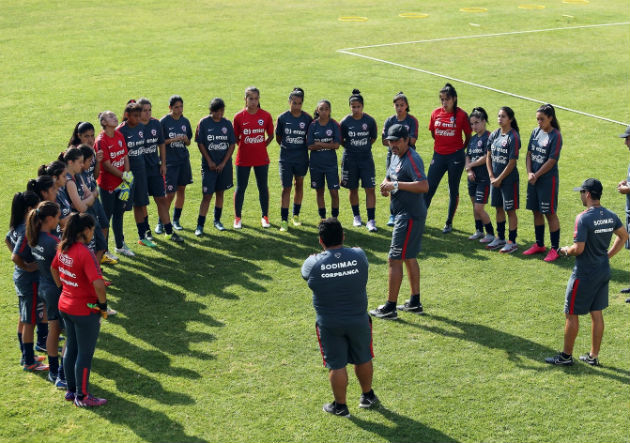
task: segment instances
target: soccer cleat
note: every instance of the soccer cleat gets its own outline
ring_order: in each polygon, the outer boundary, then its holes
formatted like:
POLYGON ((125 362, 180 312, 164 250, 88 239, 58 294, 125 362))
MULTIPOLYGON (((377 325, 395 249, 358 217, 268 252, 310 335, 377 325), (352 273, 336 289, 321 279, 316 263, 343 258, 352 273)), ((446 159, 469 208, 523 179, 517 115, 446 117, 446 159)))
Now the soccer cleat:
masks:
POLYGON ((630 294, 630 287, 626 288, 622 289, 621 288, 620 293, 625 294, 630 294))
POLYGON ((269 221, 268 216, 264 216, 262 217, 261 218, 261 225, 263 228, 267 228, 271 227, 271 225, 269 221))
MULTIPOLYGON (((44 345, 36 344, 34 347, 34 349, 38 352, 47 353, 47 349, 45 343, 44 345)), ((36 362, 37 361, 37 357, 35 357, 36 362)), ((44 359, 40 360, 38 361, 44 361, 42 360, 44 359)))
POLYGON ((354 227, 358 227, 362 226, 363 223, 361 217, 359 216, 354 216, 353 221, 353 225, 354 227))
POLYGON ((183 243, 184 241, 183 237, 174 232, 170 233, 172 234, 167 234, 166 237, 169 241, 176 243, 183 243))
POLYGON ((153 241, 153 238, 151 230, 147 230, 145 233, 145 238, 149 240, 149 241, 153 241))
POLYGON ((154 231, 156 234, 160 235, 164 233, 164 227, 162 223, 158 223, 155 228, 154 231))
POLYGON ((233 224, 233 228, 236 229, 240 229, 242 228, 242 224, 241 219, 240 217, 235 217, 233 224))
POLYGON ((390 215, 389 220, 388 218, 387 226, 393 227, 395 223, 395 217, 394 215, 390 215))
POLYGON ((421 303, 417 304, 411 304, 409 299, 403 305, 399 305, 397 306, 397 310, 405 312, 410 312, 419 314, 423 314, 423 308, 421 303))
POLYGON ((115 248, 115 251, 120 254, 129 257, 134 257, 136 254, 128 248, 128 247, 124 242, 121 248, 115 248))
POLYGON ((107 315, 110 316, 114 316, 118 314, 118 311, 115 310, 109 307, 107 309, 107 315))
POLYGON ((195 236, 199 237, 203 236, 204 232, 203 231, 203 227, 199 225, 198 225, 195 230, 194 233, 195 236))
POLYGON ((172 222, 173 228, 173 229, 178 230, 182 230, 184 229, 181 225, 179 221, 179 220, 172 222))
POLYGON ((23 370, 29 372, 33 372, 48 371, 49 369, 49 365, 41 363, 42 362, 35 361, 33 364, 29 365, 25 365, 23 366, 23 370))
POLYGON ((482 231, 477 231, 467 238, 469 239, 467 240, 478 240, 484 237, 484 235, 482 231))
POLYGON ((626 298, 625 302, 628 303, 630 303, 630 297, 626 298))
POLYGON ((337 416, 346 418, 350 417, 350 414, 347 405, 343 405, 339 406, 333 401, 332 403, 328 403, 323 406, 323 411, 337 416))
POLYGON ((373 391, 372 390, 371 395, 362 393, 360 398, 359 405, 360 408, 367 409, 373 408, 379 404, 379 400, 377 396, 375 395, 373 391))
POLYGON ((486 245, 486 248, 491 250, 495 250, 503 247, 506 243, 505 239, 495 238, 494 240, 486 245))
MULTIPOLYGON (((46 357, 47 356, 43 356, 35 355, 34 358, 34 362, 41 362, 45 361, 46 357)), ((24 361, 24 357, 22 357, 20 361, 20 365, 23 366, 25 365, 24 361)), ((48 351, 44 351, 42 352, 46 352, 48 351)))
POLYGON ((116 262, 118 262, 119 258, 115 255, 109 251, 106 251, 105 254, 106 255, 112 260, 116 262))
POLYGON ((118 263, 117 257, 115 260, 113 257, 109 252, 105 252, 102 257, 101 260, 101 264, 108 264, 113 265, 118 263))
POLYGON ((70 391, 67 391, 64 396, 64 398, 66 401, 70 401, 74 402, 74 401, 76 397, 75 393, 70 391))
POLYGON ((545 362, 551 364, 561 366, 570 366, 574 364, 574 361, 572 355, 567 358, 566 358, 561 354, 563 353, 558 353, 558 354, 552 357, 545 358, 545 362))
POLYGON ((557 249, 551 248, 548 253, 544 259, 545 262, 552 262, 559 258, 559 253, 558 255, 557 249))
POLYGON ((292 222, 294 226, 301 226, 302 224, 300 220, 299 215, 294 215, 292 219, 292 222))
POLYGON ((67 389, 67 381, 58 377, 57 377, 54 383, 55 387, 58 389, 67 389))
POLYGON ((152 241, 145 237, 144 239, 139 239, 138 242, 139 245, 148 246, 146 247, 155 248, 156 246, 156 244, 152 242, 152 241))
POLYGON ((484 237, 479 240, 479 242, 483 244, 487 244, 491 243, 495 239, 494 235, 490 234, 486 234, 484 237))
POLYGON ((373 316, 373 317, 385 319, 397 319, 397 314, 396 309, 388 310, 384 308, 388 305, 382 305, 377 308, 373 310, 369 311, 369 314, 373 316))
POLYGON ((515 242, 507 242, 499 252, 502 253, 506 253, 508 254, 513 252, 517 250, 518 248, 518 244, 515 242))
POLYGON ((445 234, 452 232, 453 229, 452 224, 448 224, 447 222, 442 230, 442 233, 445 234))
POLYGON ((216 220, 215 220, 213 224, 216 230, 217 229, 219 231, 225 231, 226 229, 224 226, 220 221, 216 220))
POLYGON ((377 232, 378 230, 376 226, 375 220, 368 220, 368 222, 366 224, 367 230, 370 232, 377 232))
POLYGON ((587 354, 579 356, 579 360, 584 362, 592 366, 600 366, 600 364, 598 358, 593 358, 590 353, 587 353, 587 354))
POLYGON ((75 406, 85 408, 96 407, 101 406, 107 403, 107 399, 95 397, 91 394, 86 395, 82 400, 75 396, 74 402, 75 406))
POLYGON ((288 230, 288 221, 286 220, 282 220, 280 226, 280 231, 283 232, 287 232, 288 230))
POLYGON ((545 246, 539 246, 539 245, 535 243, 529 248, 523 252, 523 255, 532 255, 540 253, 545 253, 547 250, 545 246))

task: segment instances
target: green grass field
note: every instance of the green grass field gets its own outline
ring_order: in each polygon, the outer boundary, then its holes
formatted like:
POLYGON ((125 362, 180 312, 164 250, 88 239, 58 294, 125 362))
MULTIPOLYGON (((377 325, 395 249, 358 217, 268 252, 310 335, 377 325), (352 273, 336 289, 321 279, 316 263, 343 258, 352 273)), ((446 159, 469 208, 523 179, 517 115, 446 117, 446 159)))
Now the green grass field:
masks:
MULTIPOLYGON (((443 182, 430 209, 420 259, 425 316, 401 315, 396 322, 374 322, 375 390, 384 404, 375 411, 358 410, 359 385, 352 379, 348 391, 352 419, 342 420, 320 411, 332 397, 315 338, 311 294, 298 273, 304 258, 318 250, 315 227, 318 220, 313 190, 305 190, 302 227, 278 233, 280 189, 277 167, 278 144, 270 145, 271 230, 262 230, 254 178, 245 199, 244 230, 219 233, 207 227, 207 235, 199 240, 193 234, 201 193, 198 148, 190 146, 195 183, 189 187, 183 218, 185 246, 173 246, 160 239, 157 250, 135 249, 139 256, 103 270, 115 284, 107 291, 110 302, 121 314, 102 325, 90 383, 94 394, 108 398, 108 406, 92 411, 75 409, 43 377, 21 371, 15 333, 17 311, 8 252, 1 261, 0 300, 0 441, 177 441, 393 441, 630 442, 630 343, 628 337, 628 306, 618 291, 630 283, 628 253, 624 250, 614 259, 600 369, 581 364, 568 368, 548 367, 542 360, 562 347, 564 290, 574 260, 545 264, 540 257, 502 256, 465 240, 474 228, 464 179, 454 234, 441 235, 449 192, 443 182)), ((630 122, 630 24, 630 6, 623 0, 560 1, 536 0, 545 9, 521 9, 522 1, 352 1, 230 2, 195 1, 178 4, 150 2, 25 2, 0 3, 0 178, 0 212, 8 229, 10 201, 42 163, 50 162, 64 148, 77 120, 96 121, 97 113, 108 108, 120 114, 128 98, 150 97, 156 118, 166 114, 169 95, 183 95, 186 115, 194 126, 215 96, 224 98, 228 118, 242 108, 244 87, 254 84, 261 89, 261 105, 275 117, 285 110, 288 93, 295 85, 306 89, 305 109, 311 113, 320 97, 332 100, 332 116, 339 120, 348 113, 347 100, 353 88, 362 89, 366 110, 380 124, 393 113, 392 98, 400 89, 408 95, 412 112, 420 122, 418 149, 428 167, 433 147, 427 124, 445 80, 429 74, 337 52, 340 48, 476 35, 481 37, 361 49, 353 52, 542 100, 622 122, 630 122), (621 22, 625 25, 482 37, 481 35, 621 22), (426 18, 401 18, 399 13, 428 13, 426 18), (340 22, 342 16, 367 17, 363 22, 340 22), (488 8, 482 13, 460 12, 463 7, 488 8)), ((625 199, 614 191, 616 183, 625 177, 629 154, 618 137, 624 126, 571 112, 558 111, 564 142, 560 164, 561 243, 571 243, 574 216, 582 210, 578 195, 570 190, 588 176, 600 177, 605 187, 602 204, 623 215, 625 199)), ((372 308, 385 300, 390 229, 386 227, 387 199, 377 198, 378 234, 352 227, 347 191, 341 191, 341 221, 346 227, 347 244, 364 248, 370 261, 369 302, 372 308)), ((535 124, 536 103, 454 81, 463 110, 482 105, 491 114, 489 129, 496 129, 495 113, 503 104, 514 108, 525 144, 535 124)), ((526 183, 522 178, 519 243, 528 246, 534 239, 532 215, 524 209, 526 183)), ((584 317, 574 353, 589 350, 590 320, 584 317)), ((384 171, 385 151, 377 142, 374 147, 377 171, 384 171)), ((128 244, 137 236, 131 214, 124 219, 128 244)), ((223 221, 231 224, 231 201, 228 197, 223 221)), ((524 172, 524 154, 517 165, 524 172)), ((409 289, 404 281, 401 299, 409 289)))

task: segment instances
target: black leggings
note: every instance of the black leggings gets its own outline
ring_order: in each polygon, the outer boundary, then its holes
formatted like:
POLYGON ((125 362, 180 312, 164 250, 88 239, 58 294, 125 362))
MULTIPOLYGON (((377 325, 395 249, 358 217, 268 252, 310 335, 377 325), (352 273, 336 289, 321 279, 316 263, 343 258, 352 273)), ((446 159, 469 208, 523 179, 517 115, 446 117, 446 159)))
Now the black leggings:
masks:
MULTIPOLYGON (((259 194, 259 200, 263 218, 268 215, 269 198, 268 181, 268 175, 269 165, 264 165, 260 166, 254 166, 254 170, 259 194)), ((236 166, 237 179, 237 183, 234 196, 235 216, 240 218, 241 216, 245 192, 247 188, 251 169, 251 166, 236 166)))
POLYGON ((446 223, 451 224, 458 205, 459 197, 459 189, 461 177, 465 164, 465 150, 462 149, 454 153, 445 155, 434 153, 432 161, 428 171, 427 178, 429 186, 429 190, 425 197, 426 206, 429 208, 434 195, 444 174, 448 172, 449 198, 449 203, 448 214, 446 223))
POLYGON ((93 313, 85 316, 70 315, 64 312, 59 312, 64 325, 67 339, 65 353, 63 359, 63 363, 67 384, 67 391, 74 392, 78 395, 89 395, 89 376, 93 357, 100 328, 100 314, 93 313))
POLYGON ((123 227, 123 214, 124 216, 126 202, 121 200, 118 198, 120 191, 116 191, 110 192, 100 188, 100 196, 105 215, 109 221, 111 218, 111 223, 114 234, 116 247, 118 248, 122 248, 124 242, 123 227))

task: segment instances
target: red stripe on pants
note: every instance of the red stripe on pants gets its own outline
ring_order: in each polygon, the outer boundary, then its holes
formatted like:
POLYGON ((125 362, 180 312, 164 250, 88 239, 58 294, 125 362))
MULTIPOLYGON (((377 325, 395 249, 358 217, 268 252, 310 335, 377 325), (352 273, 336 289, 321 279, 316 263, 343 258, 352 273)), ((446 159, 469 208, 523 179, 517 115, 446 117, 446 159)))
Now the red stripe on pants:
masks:
POLYGON ((38 286, 37 282, 33 282, 32 285, 32 293, 33 291, 32 300, 31 325, 32 324, 36 324, 37 322, 37 300, 38 286))
POLYGON ((322 357, 323 362, 323 366, 326 367, 327 362, 326 361, 322 344, 321 339, 321 337, 318 324, 316 322, 316 333, 322 357))
POLYGON ((555 213, 554 202, 555 199, 554 198, 556 191, 556 176, 552 177, 552 185, 551 198, 550 205, 551 213, 553 214, 555 213))
POLYGON ((402 255, 402 257, 403 261, 406 257, 406 252, 408 243, 412 228, 413 224, 413 220, 409 218, 408 223, 408 228, 403 246, 402 255))
POLYGON ((569 308, 569 314, 574 315, 574 308, 575 300, 579 284, 579 279, 576 279, 573 286, 572 293, 571 291, 571 296, 569 308))

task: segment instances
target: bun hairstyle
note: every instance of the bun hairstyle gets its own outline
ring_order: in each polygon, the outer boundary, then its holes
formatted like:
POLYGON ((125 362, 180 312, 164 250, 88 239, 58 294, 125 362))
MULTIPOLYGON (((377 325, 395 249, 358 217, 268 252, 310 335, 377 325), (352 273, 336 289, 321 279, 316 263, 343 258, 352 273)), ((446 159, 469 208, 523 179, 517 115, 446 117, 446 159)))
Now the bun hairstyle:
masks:
POLYGON ((216 112, 220 110, 225 108, 225 104, 223 100, 223 99, 216 97, 215 99, 214 97, 210 103, 209 108, 210 112, 216 112))
POLYGON ((444 87, 438 92, 443 93, 449 98, 454 98, 454 107, 453 112, 455 113, 457 109, 458 105, 457 100, 457 93, 455 89, 450 83, 446 83, 444 87))
POLYGON ((499 109, 502 110, 508 115, 508 117, 511 121, 511 127, 518 132, 520 132, 514 112, 510 107, 504 106, 499 109))
POLYGON ((469 117, 470 118, 474 117, 480 120, 488 122, 488 117, 487 113, 484 108, 480 107, 474 107, 469 117))
POLYGON ((53 177, 59 177, 66 169, 66 165, 64 161, 56 160, 46 165, 41 165, 38 169, 38 176, 42 176, 47 175, 53 177))
POLYGON ((364 103, 363 97, 361 95, 360 91, 357 89, 353 89, 352 94, 349 98, 349 104, 351 104, 353 102, 360 102, 362 106, 364 103))
POLYGON ((298 97, 302 99, 303 101, 304 97, 304 91, 302 88, 298 87, 294 87, 290 94, 289 95, 289 101, 293 100, 293 98, 298 97))
POLYGON ((55 217, 60 211, 59 205, 55 202, 43 201, 38 204, 36 208, 31 210, 28 214, 26 224, 26 236, 29 246, 34 247, 36 246, 43 222, 45 221, 46 217, 55 217))
POLYGON ((40 175, 38 178, 29 180, 27 183, 27 192, 32 192, 37 196, 39 200, 44 200, 43 196, 43 192, 46 192, 50 189, 55 186, 55 181, 51 175, 40 175))
POLYGON ((178 95, 174 95, 170 97, 169 102, 169 108, 173 107, 178 102, 184 103, 182 97, 178 95))
POLYGON ((407 98, 403 91, 400 91, 394 96, 392 104, 393 103, 394 103, 398 100, 404 100, 404 101, 407 106, 406 112, 409 112, 410 110, 409 103, 407 98))
POLYGON ((67 165, 68 161, 73 161, 73 162, 83 157, 83 155, 80 149, 76 147, 73 146, 68 148, 65 152, 60 153, 58 159, 59 162, 63 162, 67 165))
POLYGON ((70 247, 81 240, 80 236, 81 236, 85 229, 93 228, 95 224, 94 218, 89 213, 73 213, 69 218, 68 222, 67 222, 63 232, 61 241, 59 244, 59 248, 62 252, 66 252, 70 247))
POLYGON ((90 130, 94 131, 94 126, 89 122, 78 122, 75 126, 71 137, 68 143, 68 147, 73 146, 78 146, 81 142, 79 135, 84 133, 90 130))
POLYGON ((40 200, 36 193, 29 190, 14 194, 11 207, 11 211, 9 228, 12 230, 24 223, 26 215, 27 209, 36 207, 40 200))
POLYGON ((560 131, 560 126, 555 113, 555 108, 550 104, 543 104, 536 112, 540 112, 551 118, 551 126, 556 129, 560 131))
POLYGON ((319 101, 313 115, 314 120, 316 120, 319 118, 319 114, 318 109, 321 104, 327 104, 330 110, 331 109, 332 111, 331 102, 325 99, 323 99, 319 101))

